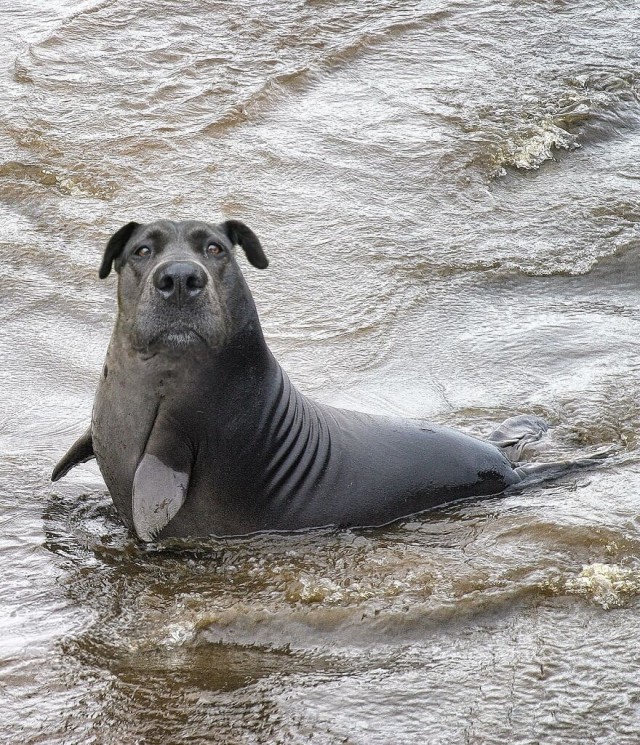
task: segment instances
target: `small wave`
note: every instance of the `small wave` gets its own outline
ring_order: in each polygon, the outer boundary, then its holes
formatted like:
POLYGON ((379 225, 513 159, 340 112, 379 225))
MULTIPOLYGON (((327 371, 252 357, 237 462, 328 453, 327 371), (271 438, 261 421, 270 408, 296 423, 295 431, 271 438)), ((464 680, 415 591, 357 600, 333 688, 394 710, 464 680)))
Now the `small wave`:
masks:
POLYGON ((14 161, 8 161, 0 165, 0 179, 4 178, 19 181, 29 181, 48 188, 53 187, 63 194, 69 196, 98 198, 103 200, 111 197, 115 186, 107 184, 101 188, 96 186, 94 180, 86 177, 61 173, 45 166, 14 161))
POLYGON ((202 128, 203 135, 217 135, 224 131, 247 121, 265 104, 277 98, 279 94, 296 83, 301 84, 311 77, 310 68, 305 65, 297 69, 271 76, 254 91, 230 106, 222 116, 202 128))
POLYGON ((405 32, 444 20, 451 16, 451 10, 433 11, 404 20, 393 22, 389 22, 383 17, 377 27, 366 32, 356 32, 352 38, 341 44, 326 48, 324 43, 318 44, 322 51, 311 55, 302 66, 270 76, 255 90, 233 105, 219 118, 202 129, 203 134, 217 135, 223 130, 243 123, 264 109, 265 105, 275 103, 281 94, 291 94, 292 88, 308 85, 321 77, 322 73, 333 70, 350 62, 369 49, 405 32))
MULTIPOLYGON (((133 651, 168 650, 216 644, 277 649, 321 649, 330 654, 334 646, 343 651, 421 640, 426 630, 527 600, 539 592, 536 584, 525 579, 506 581, 501 570, 481 572, 465 563, 465 551, 452 548, 451 544, 469 547, 469 522, 450 522, 446 516, 435 522, 414 521, 388 530, 359 532, 322 530, 293 534, 266 534, 246 538, 172 541, 144 548, 118 523, 114 508, 103 492, 94 497, 80 492, 72 502, 52 495, 45 514, 46 546, 74 566, 68 590, 105 618, 99 629, 100 639, 117 638, 117 645, 133 651), (87 566, 101 568, 99 572, 86 573, 87 566)), ((83 484, 65 486, 65 492, 82 490, 83 484)))
POLYGON ((573 151, 590 142, 607 140, 622 131, 635 128, 638 121, 638 84, 635 73, 599 71, 566 79, 564 92, 559 92, 558 99, 532 98, 524 97, 519 101, 514 101, 512 111, 491 112, 488 118, 499 121, 503 117, 508 128, 507 132, 499 134, 499 144, 490 159, 495 167, 494 178, 506 175, 507 167, 519 170, 536 170, 547 161, 555 160, 561 151, 573 151))
POLYGON ((0 165, 0 177, 11 178, 19 180, 29 180, 37 183, 43 186, 55 186, 57 183, 57 177, 53 172, 46 168, 33 164, 27 164, 14 161, 9 161, 0 165))
POLYGON ((544 591, 556 596, 569 595, 584 597, 607 610, 626 606, 632 599, 640 594, 640 574, 637 570, 626 568, 616 564, 600 563, 584 565, 578 575, 566 578, 560 577, 549 580, 541 585, 544 591))
POLYGON ((538 169, 544 162, 555 158, 555 153, 560 150, 574 150, 580 147, 576 136, 549 121, 543 123, 530 134, 517 136, 507 142, 503 148, 496 156, 499 168, 495 175, 500 176, 506 175, 505 167, 510 167, 527 170, 538 169))

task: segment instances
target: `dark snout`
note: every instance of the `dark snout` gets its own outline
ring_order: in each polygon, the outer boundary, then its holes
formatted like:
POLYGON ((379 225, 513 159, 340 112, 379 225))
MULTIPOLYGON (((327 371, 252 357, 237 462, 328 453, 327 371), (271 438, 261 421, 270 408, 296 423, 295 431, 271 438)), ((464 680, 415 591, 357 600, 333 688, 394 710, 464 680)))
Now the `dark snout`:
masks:
POLYGON ((153 274, 153 284, 157 292, 168 302, 180 307, 199 296, 203 292, 208 280, 208 275, 202 266, 195 262, 189 261, 173 261, 160 265, 153 274))

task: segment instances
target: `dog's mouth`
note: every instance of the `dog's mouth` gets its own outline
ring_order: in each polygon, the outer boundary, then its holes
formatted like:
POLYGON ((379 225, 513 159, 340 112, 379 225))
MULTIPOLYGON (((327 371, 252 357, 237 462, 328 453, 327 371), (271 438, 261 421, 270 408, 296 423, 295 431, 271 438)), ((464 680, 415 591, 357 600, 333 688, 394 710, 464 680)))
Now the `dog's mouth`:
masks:
POLYGON ((133 340, 134 347, 140 351, 155 354, 163 351, 184 351, 202 346, 211 346, 211 338, 206 329, 194 323, 176 322, 169 322, 158 323, 145 319, 136 325, 133 340))
POLYGON ((160 302, 156 292, 148 300, 140 302, 136 310, 134 325, 135 345, 142 350, 148 350, 153 353, 165 351, 182 351, 202 346, 217 347, 224 343, 228 326, 225 315, 211 297, 203 297, 194 302, 187 308, 181 308, 165 302, 160 302))
POLYGON ((162 346, 174 348, 187 347, 199 344, 207 344, 207 341, 202 334, 192 327, 180 325, 164 329, 150 339, 150 346, 162 346))

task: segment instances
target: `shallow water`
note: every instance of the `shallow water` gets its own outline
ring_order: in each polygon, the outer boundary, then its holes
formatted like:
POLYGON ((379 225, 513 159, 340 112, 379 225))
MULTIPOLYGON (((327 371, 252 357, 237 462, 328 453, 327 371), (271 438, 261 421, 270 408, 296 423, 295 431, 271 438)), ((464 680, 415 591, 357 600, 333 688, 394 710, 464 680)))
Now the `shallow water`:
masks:
POLYGON ((4 30, 0 44, 1 387, 0 414, 0 602, 0 732, 6 742, 45 743, 637 743, 639 730, 640 480, 638 332, 640 328, 639 10, 635 3, 544 0, 501 2, 339 2, 23 1, 1 13, 4 30), (467 502, 377 531, 327 531, 142 547, 119 524, 95 464, 83 466, 52 487, 47 478, 55 461, 86 425, 114 314, 115 279, 96 279, 102 247, 122 222, 160 218, 243 219, 260 235, 272 264, 263 274, 244 264, 271 347, 300 389, 323 401, 364 410, 433 419, 481 436, 509 415, 527 411, 545 417, 553 427, 534 457, 552 460, 613 448, 610 462, 496 500, 467 502))

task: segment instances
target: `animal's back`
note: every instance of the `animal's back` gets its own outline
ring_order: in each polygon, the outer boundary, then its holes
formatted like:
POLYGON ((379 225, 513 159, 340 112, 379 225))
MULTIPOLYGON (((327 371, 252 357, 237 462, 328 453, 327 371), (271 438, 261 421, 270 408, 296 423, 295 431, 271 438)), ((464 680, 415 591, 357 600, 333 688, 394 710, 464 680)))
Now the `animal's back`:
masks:
POLYGON ((353 526, 376 526, 459 498, 496 494, 520 480, 510 462, 499 449, 489 443, 438 425, 423 425, 405 420, 372 415, 329 407, 319 407, 326 435, 331 441, 321 449, 324 462, 322 469, 311 470, 308 480, 297 484, 295 491, 286 495, 286 499, 275 498, 268 519, 275 521, 280 528, 326 525, 353 526))

